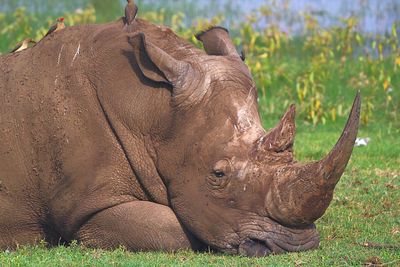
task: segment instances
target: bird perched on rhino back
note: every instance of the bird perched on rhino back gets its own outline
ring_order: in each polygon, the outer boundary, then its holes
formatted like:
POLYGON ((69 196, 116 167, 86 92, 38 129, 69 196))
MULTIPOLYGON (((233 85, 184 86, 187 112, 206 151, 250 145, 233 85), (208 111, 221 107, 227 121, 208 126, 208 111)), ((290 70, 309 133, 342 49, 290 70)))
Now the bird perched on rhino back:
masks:
POLYGON ((24 39, 21 43, 20 41, 11 52, 11 53, 18 52, 19 52, 28 48, 30 43, 35 44, 36 44, 36 42, 30 38, 26 38, 28 39, 24 39))
POLYGON ((51 34, 52 33, 59 31, 65 28, 64 19, 63 17, 57 19, 57 23, 53 24, 49 29, 50 30, 46 33, 45 37, 51 34))
POLYGON ((134 0, 127 0, 127 4, 125 8, 125 24, 127 25, 131 25, 135 19, 136 16, 138 11, 138 8, 135 3, 134 0))

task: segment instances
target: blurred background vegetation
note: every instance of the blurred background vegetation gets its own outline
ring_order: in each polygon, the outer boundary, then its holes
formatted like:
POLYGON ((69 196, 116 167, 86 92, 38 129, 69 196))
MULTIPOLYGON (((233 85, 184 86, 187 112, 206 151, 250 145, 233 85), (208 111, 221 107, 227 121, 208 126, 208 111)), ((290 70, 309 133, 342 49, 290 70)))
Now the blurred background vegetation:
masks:
MULTIPOLYGON (((400 2, 395 0, 357 0, 353 1, 301 0, 260 0, 240 1, 192 0, 180 1, 176 0, 148 1, 137 1, 140 9, 138 17, 149 20, 155 23, 168 25, 182 37, 200 46, 193 37, 193 34, 215 23, 229 28, 239 50, 244 50, 247 57, 246 61, 253 74, 259 90, 261 112, 266 118, 279 117, 287 106, 293 102, 297 103, 299 118, 306 124, 317 125, 344 121, 350 109, 350 104, 357 90, 361 90, 363 96, 362 125, 384 125, 385 132, 392 134, 400 134, 399 108, 400 104, 400 50, 399 43, 400 13, 400 2)), ((101 23, 117 19, 122 16, 125 1, 87 0, 0 0, 0 53, 6 54, 18 41, 28 37, 40 40, 57 17, 64 16, 68 26, 91 23, 101 23)))

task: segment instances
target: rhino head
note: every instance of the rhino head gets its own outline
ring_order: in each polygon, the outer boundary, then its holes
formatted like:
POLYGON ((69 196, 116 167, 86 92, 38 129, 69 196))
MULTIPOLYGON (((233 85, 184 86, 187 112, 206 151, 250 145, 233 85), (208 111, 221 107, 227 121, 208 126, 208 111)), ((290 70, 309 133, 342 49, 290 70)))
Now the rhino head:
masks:
POLYGON ((226 29, 215 27, 198 35, 207 53, 189 59, 178 59, 145 39, 142 33, 130 39, 130 43, 137 48, 137 57, 146 57, 157 70, 152 71, 138 60, 142 73, 150 79, 171 85, 173 118, 168 128, 162 136, 156 147, 157 169, 167 188, 170 205, 183 225, 198 238, 215 249, 232 254, 240 254, 250 256, 263 256, 273 253, 308 250, 318 247, 319 235, 313 223, 323 215, 332 199, 333 191, 349 160, 358 129, 360 106, 360 94, 356 96, 347 124, 338 142, 329 154, 320 161, 305 164, 297 162, 293 155, 295 128, 295 107, 291 106, 276 127, 269 131, 263 129, 258 111, 257 90, 248 69, 237 52, 226 29))

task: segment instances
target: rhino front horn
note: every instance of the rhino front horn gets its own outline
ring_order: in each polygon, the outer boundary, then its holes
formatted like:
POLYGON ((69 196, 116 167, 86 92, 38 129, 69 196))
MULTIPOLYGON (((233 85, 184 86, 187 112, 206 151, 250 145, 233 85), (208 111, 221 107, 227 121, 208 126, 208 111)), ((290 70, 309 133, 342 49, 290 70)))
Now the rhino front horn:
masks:
POLYGON ((342 175, 351 156, 358 130, 360 113, 361 101, 360 91, 358 92, 355 99, 347 122, 341 136, 334 147, 326 157, 319 161, 306 164, 294 163, 291 165, 282 167, 277 170, 273 184, 266 197, 266 206, 269 213, 273 218, 287 225, 306 225, 313 222, 322 216, 332 200, 334 188, 342 175))
POLYGON ((320 167, 323 173, 323 178, 326 184, 333 186, 338 182, 351 156, 355 141, 357 136, 359 123, 360 111, 361 103, 360 92, 358 92, 354 101, 352 109, 348 120, 340 138, 334 147, 328 155, 324 159, 319 162, 320 167))

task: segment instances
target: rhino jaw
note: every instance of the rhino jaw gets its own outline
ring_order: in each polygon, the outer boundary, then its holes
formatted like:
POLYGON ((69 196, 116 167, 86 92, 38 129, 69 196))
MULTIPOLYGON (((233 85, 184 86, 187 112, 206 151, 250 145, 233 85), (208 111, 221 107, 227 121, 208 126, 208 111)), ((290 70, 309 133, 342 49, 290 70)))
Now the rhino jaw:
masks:
POLYGON ((351 155, 355 140, 357 135, 360 115, 361 97, 359 91, 356 96, 347 122, 341 136, 334 147, 326 157, 319 161, 306 164, 292 163, 277 167, 271 187, 268 191, 265 201, 266 208, 270 216, 274 219, 286 225, 298 226, 310 224, 322 216, 332 200, 334 189, 343 173, 351 155))

